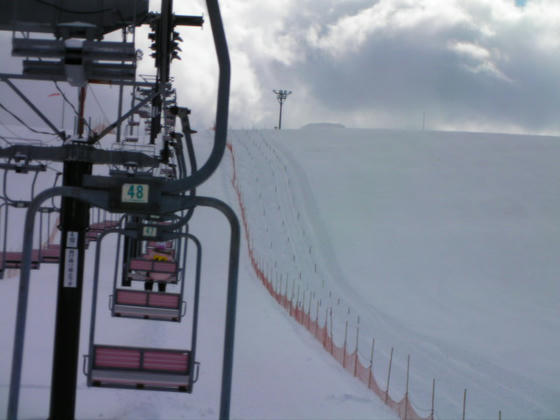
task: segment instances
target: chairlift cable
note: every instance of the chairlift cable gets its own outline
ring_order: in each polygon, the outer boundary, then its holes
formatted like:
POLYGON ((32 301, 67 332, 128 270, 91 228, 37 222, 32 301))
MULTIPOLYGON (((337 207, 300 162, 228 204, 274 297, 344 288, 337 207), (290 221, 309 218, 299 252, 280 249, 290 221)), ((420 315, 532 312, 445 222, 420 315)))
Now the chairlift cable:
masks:
POLYGON ((31 127, 24 121, 14 113, 7 108, 1 103, 0 104, 0 108, 4 110, 9 114, 21 124, 23 125, 29 130, 35 133, 40 134, 50 135, 53 133, 49 132, 46 132, 38 130, 35 129, 31 127))

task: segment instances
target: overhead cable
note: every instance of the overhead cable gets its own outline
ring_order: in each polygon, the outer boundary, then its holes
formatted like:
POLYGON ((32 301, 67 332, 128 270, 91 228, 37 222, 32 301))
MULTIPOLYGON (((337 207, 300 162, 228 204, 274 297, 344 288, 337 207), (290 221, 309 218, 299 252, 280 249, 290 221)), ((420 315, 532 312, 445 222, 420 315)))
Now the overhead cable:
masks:
POLYGON ((19 117, 7 108, 1 103, 0 102, 0 107, 8 113, 15 119, 23 125, 29 130, 33 132, 39 134, 43 134, 50 135, 53 133, 37 130, 31 127, 24 121, 19 117))

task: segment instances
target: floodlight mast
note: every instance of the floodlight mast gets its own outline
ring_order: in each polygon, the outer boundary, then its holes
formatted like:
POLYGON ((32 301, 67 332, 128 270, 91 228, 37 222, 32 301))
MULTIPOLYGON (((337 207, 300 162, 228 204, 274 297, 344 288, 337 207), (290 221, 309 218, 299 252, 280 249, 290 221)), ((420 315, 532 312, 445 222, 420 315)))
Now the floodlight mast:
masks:
POLYGON ((282 114, 283 104, 286 100, 288 95, 289 95, 293 92, 292 91, 282 90, 273 90, 273 93, 275 93, 278 101, 280 105, 279 116, 279 120, 278 127, 276 127, 280 130, 281 129, 282 119, 282 114))

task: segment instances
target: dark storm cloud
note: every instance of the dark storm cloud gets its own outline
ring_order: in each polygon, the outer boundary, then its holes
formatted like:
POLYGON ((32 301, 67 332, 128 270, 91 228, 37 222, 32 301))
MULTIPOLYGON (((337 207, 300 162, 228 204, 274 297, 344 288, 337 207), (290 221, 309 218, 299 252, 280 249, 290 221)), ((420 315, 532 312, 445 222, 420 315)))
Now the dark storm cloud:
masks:
MULTIPOLYGON (((557 77, 559 68, 558 59, 538 52, 529 46, 517 44, 516 48, 504 49, 509 57, 508 61, 500 64, 499 74, 492 71, 473 71, 481 62, 468 55, 461 55, 446 46, 446 42, 437 44, 419 34, 411 33, 388 38, 371 36, 356 52, 348 54, 342 59, 321 51, 310 50, 305 61, 296 63, 291 67, 286 69, 300 84, 308 86, 311 94, 318 102, 325 104, 334 110, 347 112, 368 109, 382 109, 392 114, 402 115, 404 119, 423 110, 436 115, 441 119, 450 118, 454 120, 477 118, 502 122, 512 121, 530 129, 556 125, 556 108, 560 102, 557 77)), ((460 28, 439 34, 441 40, 472 40, 477 35, 460 28)))

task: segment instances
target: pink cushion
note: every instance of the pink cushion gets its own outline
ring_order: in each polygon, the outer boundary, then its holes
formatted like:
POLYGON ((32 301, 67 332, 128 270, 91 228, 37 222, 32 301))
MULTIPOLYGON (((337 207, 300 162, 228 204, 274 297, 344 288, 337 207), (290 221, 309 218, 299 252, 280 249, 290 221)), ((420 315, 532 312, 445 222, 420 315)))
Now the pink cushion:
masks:
POLYGON ((158 261, 154 261, 153 266, 153 271, 167 273, 175 273, 176 269, 176 265, 174 262, 158 261))
POLYGON ((121 304, 142 305, 146 305, 147 297, 147 293, 142 291, 135 291, 117 290, 117 294, 116 303, 121 304))
POLYGON ((156 294, 154 293, 149 295, 148 302, 148 306, 157 306, 178 309, 179 307, 179 295, 171 294, 156 294))
POLYGON ((130 262, 130 269, 137 270, 152 270, 152 261, 148 260, 140 259, 132 259, 130 262))
POLYGON ((176 353, 172 352, 152 351, 144 351, 144 361, 143 365, 144 369, 162 370, 169 371, 186 371, 188 367, 188 356, 185 352, 176 353))
POLYGON ((97 366, 121 368, 140 368, 140 359, 141 354, 140 350, 130 349, 125 349, 102 347, 96 347, 95 352, 95 365, 97 366))

